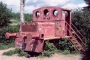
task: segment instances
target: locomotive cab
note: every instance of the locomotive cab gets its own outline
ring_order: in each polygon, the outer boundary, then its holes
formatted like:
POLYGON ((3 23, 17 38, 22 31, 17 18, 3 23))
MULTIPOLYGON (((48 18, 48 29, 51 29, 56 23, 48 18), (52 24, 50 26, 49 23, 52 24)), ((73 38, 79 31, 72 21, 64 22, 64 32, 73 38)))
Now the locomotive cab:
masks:
POLYGON ((37 23, 38 23, 38 31, 39 33, 44 35, 44 39, 46 40, 49 39, 62 38, 66 38, 64 37, 69 36, 69 32, 68 31, 69 27, 67 26, 66 28, 66 21, 69 25, 71 22, 71 18, 70 20, 71 16, 70 18, 71 15, 70 10, 65 9, 57 7, 44 7, 37 9, 33 11, 33 21, 37 23))

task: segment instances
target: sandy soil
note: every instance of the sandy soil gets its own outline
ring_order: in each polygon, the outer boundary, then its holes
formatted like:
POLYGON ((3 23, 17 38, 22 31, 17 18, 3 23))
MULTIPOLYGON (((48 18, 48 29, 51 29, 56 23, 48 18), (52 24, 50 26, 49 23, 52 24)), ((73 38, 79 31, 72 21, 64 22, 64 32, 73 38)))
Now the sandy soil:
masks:
POLYGON ((25 57, 19 57, 15 55, 13 56, 8 56, 2 55, 3 52, 14 49, 12 48, 5 50, 0 50, 0 60, 81 60, 81 55, 77 54, 79 55, 75 54, 75 55, 68 54, 70 55, 57 54, 55 54, 51 57, 40 58, 34 57, 27 58, 25 57))

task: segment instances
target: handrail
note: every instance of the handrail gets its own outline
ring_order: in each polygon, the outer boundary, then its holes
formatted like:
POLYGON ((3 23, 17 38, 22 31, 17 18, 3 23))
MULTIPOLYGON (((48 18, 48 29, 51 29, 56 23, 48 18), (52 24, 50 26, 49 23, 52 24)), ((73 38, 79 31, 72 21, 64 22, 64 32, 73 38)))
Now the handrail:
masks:
MULTIPOLYGON (((70 41, 71 44, 75 44, 74 43, 70 41)), ((67 30, 71 33, 69 29, 67 30)), ((77 47, 76 50, 78 50, 77 47)))
POLYGON ((85 39, 85 44, 86 42, 86 38, 84 38, 84 37, 74 25, 72 23, 72 25, 79 34, 81 37, 85 39))
POLYGON ((67 22, 65 22, 70 28, 70 29, 74 31, 76 35, 80 40, 85 47, 85 44, 82 40, 78 35, 71 27, 67 22))

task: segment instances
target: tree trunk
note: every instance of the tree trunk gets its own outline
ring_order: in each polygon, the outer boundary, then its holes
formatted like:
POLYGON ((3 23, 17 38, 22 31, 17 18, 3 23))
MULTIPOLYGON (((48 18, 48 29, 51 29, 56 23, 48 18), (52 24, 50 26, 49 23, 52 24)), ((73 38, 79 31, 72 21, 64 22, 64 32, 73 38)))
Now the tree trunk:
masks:
POLYGON ((24 23, 24 0, 20 0, 20 22, 23 23, 24 23))

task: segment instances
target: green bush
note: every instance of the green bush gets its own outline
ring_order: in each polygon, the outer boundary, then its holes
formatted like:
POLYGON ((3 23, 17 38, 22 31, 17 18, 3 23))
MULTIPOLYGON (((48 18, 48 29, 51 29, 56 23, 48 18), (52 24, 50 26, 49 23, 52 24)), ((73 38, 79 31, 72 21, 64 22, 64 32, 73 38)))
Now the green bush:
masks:
POLYGON ((11 51, 4 52, 3 55, 11 56, 15 54, 16 53, 15 50, 9 50, 11 51))
POLYGON ((11 17, 12 19, 11 9, 8 9, 6 4, 5 4, 2 2, 0 2, 0 28, 2 28, 8 25, 9 25, 10 21, 11 17))
POLYGON ((53 54, 55 53, 52 51, 45 51, 45 49, 42 53, 42 57, 43 56, 49 57, 53 54))
POLYGON ((11 50, 3 53, 3 55, 11 56, 15 54, 17 54, 19 56, 30 56, 28 53, 23 51, 24 50, 18 49, 13 49, 15 50, 11 50))
POLYGON ((8 43, 6 44, 0 43, 0 50, 8 49, 9 48, 14 47, 14 42, 10 42, 12 43, 8 43))
POLYGON ((63 54, 70 54, 70 51, 69 50, 65 50, 64 49, 63 54))
POLYGON ((69 43, 69 39, 61 39, 63 40, 59 40, 59 50, 62 50, 64 54, 68 54, 73 53, 77 50, 74 49, 74 46, 69 43))
POLYGON ((18 56, 30 56, 28 53, 23 51, 24 50, 19 49, 15 50, 17 51, 18 56))
MULTIPOLYGON (((69 43, 69 39, 61 39, 61 40, 59 40, 59 42, 56 43, 56 42, 51 43, 50 41, 45 41, 45 47, 44 48, 46 49, 42 52, 42 56, 47 56, 47 57, 50 57, 52 54, 57 53, 59 52, 64 54, 76 53, 76 50, 74 49, 74 46, 69 43), (54 45, 57 44, 58 46, 58 47, 54 45), (55 43, 55 44, 54 43, 55 43)), ((56 41, 57 41, 57 40, 56 41)))
POLYGON ((53 51, 57 50, 57 49, 54 44, 49 42, 50 41, 46 41, 46 49, 49 51, 53 51))
POLYGON ((14 39, 13 38, 7 39, 5 37, 5 33, 8 32, 13 33, 14 32, 18 32, 19 30, 19 25, 15 26, 9 26, 5 27, 0 30, 0 49, 6 49, 14 46, 14 39))
POLYGON ((54 44, 49 42, 50 41, 46 41, 45 44, 45 49, 42 53, 42 56, 46 56, 49 57, 57 51, 57 49, 54 44))

